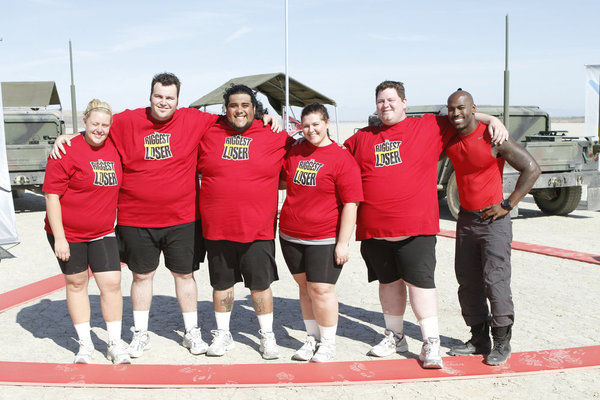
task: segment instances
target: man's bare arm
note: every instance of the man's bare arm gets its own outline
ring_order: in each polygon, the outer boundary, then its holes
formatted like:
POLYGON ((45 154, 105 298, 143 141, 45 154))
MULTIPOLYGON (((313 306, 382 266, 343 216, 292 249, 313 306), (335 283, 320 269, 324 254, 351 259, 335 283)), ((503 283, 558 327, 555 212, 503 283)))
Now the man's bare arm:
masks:
POLYGON ((264 126, 271 124, 271 129, 272 131, 277 133, 281 131, 282 129, 281 121, 280 119, 269 114, 264 114, 262 119, 263 121, 264 126))
MULTIPOLYGON (((516 206, 527 194, 533 186, 541 173, 541 169, 535 160, 527 150, 511 138, 505 142, 492 148, 492 153, 501 155, 512 167, 520 173, 514 190, 508 198, 509 202, 512 207, 516 206)), ((509 211, 501 207, 499 202, 483 209, 482 219, 486 219, 490 217, 494 220, 507 214, 509 211)))
POLYGON ((52 149, 50 153, 50 157, 54 159, 62 159, 61 152, 66 155, 66 149, 64 144, 71 146, 71 139, 78 135, 80 133, 76 133, 72 134, 67 134, 58 136, 55 141, 52 149))
POLYGON ((475 117, 478 121, 482 122, 488 126, 488 130, 492 139, 492 143, 497 145, 502 143, 506 141, 510 136, 509 132, 504 125, 498 118, 484 113, 476 112, 475 117))

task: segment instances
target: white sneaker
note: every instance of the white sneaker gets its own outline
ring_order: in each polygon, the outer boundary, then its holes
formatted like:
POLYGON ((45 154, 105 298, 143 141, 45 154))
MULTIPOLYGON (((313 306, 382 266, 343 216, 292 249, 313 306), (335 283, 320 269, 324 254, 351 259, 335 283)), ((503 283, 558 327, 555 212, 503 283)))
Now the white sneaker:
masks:
POLYGON ((79 340, 79 349, 75 357, 73 362, 79 364, 86 364, 90 363, 91 359, 93 358, 94 348, 93 343, 81 340, 79 340))
POLYGON ((315 352, 317 346, 315 337, 311 335, 308 335, 302 347, 296 351, 292 357, 293 360, 302 361, 310 361, 313 356, 315 352))
POLYGON ((408 352, 408 345, 404 334, 403 333, 399 335, 394 332, 390 330, 386 329, 384 332, 384 338, 380 342, 380 343, 373 347, 371 349, 367 354, 371 356, 382 357, 386 357, 397 352, 408 352))
POLYGON ((429 337, 423 344, 419 358, 423 364, 423 368, 432 369, 438 369, 443 368, 443 364, 440 352, 440 342, 439 338, 429 337))
POLYGON ((208 349, 208 344, 202 340, 200 328, 194 327, 188 332, 184 335, 182 345, 186 348, 188 348, 191 354, 197 355, 206 353, 208 349))
POLYGON ((131 360, 129 355, 127 351, 120 340, 115 342, 109 342, 107 352, 107 359, 115 364, 131 364, 131 360))
POLYGON ((235 344, 232 338, 230 331, 220 330, 212 330, 211 333, 213 335, 213 339, 205 354, 208 356, 224 356, 225 352, 234 348, 235 344))
POLYGON ((278 346, 277 346, 275 337, 273 332, 263 332, 262 330, 258 330, 261 336, 259 350, 262 354, 263 359, 268 359, 266 360, 274 359, 278 359, 280 356, 278 346))
POLYGON ((149 335, 147 330, 136 330, 132 326, 131 330, 133 334, 132 340, 128 347, 128 352, 131 358, 137 358, 141 356, 144 351, 151 349, 151 343, 150 345, 149 335))
POLYGON ((310 360, 312 362, 328 362, 332 360, 336 353, 335 348, 335 343, 320 342, 318 345, 318 349, 310 360))

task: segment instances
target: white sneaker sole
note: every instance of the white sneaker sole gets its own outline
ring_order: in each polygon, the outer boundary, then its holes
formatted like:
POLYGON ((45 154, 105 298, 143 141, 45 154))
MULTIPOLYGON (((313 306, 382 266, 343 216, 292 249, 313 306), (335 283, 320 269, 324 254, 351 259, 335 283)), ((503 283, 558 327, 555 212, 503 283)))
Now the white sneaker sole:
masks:
POLYGON ((208 346, 202 348, 198 350, 196 349, 192 349, 192 346, 188 344, 184 343, 182 343, 183 347, 189 350, 190 353, 194 355, 198 355, 205 354, 208 350, 208 346))
POLYGON ((142 350, 137 352, 133 352, 128 348, 127 352, 131 358, 138 358, 142 356, 144 352, 149 350, 151 349, 151 345, 149 342, 142 350))
POLYGON ((280 358, 280 354, 279 353, 273 354, 267 354, 264 352, 264 348, 259 348, 259 350, 261 354, 263 359, 268 360, 278 359, 280 358))
POLYGON ((207 356, 216 357, 220 357, 224 355, 225 355, 226 352, 235 348, 235 343, 232 342, 232 343, 228 345, 224 348, 223 352, 218 352, 212 351, 211 347, 209 345, 208 351, 207 349, 206 354, 207 356))

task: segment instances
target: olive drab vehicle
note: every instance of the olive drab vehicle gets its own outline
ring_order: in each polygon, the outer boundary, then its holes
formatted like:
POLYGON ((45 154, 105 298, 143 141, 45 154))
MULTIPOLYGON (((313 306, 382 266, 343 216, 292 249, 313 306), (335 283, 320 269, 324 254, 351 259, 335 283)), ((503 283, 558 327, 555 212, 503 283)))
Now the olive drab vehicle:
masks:
POLYGON ((6 146, 9 174, 13 196, 20 196, 25 189, 40 193, 42 188, 47 159, 56 137, 64 132, 65 128, 59 96, 54 82, 2 82, 2 95, 6 146))
MULTIPOLYGON (((576 209, 581 199, 583 186, 587 186, 587 210, 600 210, 600 173, 598 169, 598 155, 600 148, 598 141, 590 138, 569 136, 567 131, 551 131, 550 116, 536 106, 511 106, 510 111, 509 128, 512 138, 526 148, 540 166, 542 172, 530 192, 540 210, 549 215, 567 215, 576 209)), ((460 204, 454 169, 450 160, 446 158, 438 162, 438 196, 440 200, 447 196, 448 206, 453 216, 457 218, 460 204)), ((442 105, 408 107, 406 111, 407 117, 419 117, 425 114, 447 115, 447 107, 442 105)), ((503 193, 512 193, 520 174, 506 162, 503 175, 503 193)), ((502 118, 503 106, 478 106, 476 111, 502 118)), ((372 114, 369 118, 369 125, 381 124, 377 116, 372 114)), ((513 210, 512 215, 516 215, 517 211, 513 210)))

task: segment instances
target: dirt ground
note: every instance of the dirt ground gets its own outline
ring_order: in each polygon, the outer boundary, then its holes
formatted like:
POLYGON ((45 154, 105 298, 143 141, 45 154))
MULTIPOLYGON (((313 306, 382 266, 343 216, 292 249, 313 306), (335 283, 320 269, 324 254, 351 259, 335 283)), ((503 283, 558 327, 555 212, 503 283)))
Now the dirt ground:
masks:
MULTIPOLYGON (((448 399, 481 398, 546 399, 565 399, 600 398, 600 368, 508 377, 382 384, 271 388, 159 389, 74 388, 0 386, 0 399, 38 398, 47 399, 75 396, 79 399, 106 397, 137 399, 163 398, 276 399, 336 398, 353 399, 368 396, 379 399, 424 398, 448 399)), ((598 328, 600 324, 600 266, 520 251, 513 251, 513 294, 517 311, 512 343, 514 352, 599 345, 598 328)), ((180 344, 182 321, 174 295, 173 280, 162 265, 155 279, 155 295, 150 315, 150 326, 153 349, 133 362, 137 364, 205 364, 264 363, 258 352, 258 326, 247 290, 241 285, 236 285, 236 302, 232 317, 231 329, 237 346, 220 359, 190 355, 180 344)), ((30 302, 0 314, 0 348, 3 360, 15 361, 70 363, 76 350, 75 334, 66 308, 64 291, 59 291, 42 299, 30 302)), ((376 284, 367 284, 365 266, 360 256, 358 243, 352 242, 350 262, 345 266, 336 288, 340 306, 337 361, 370 360, 366 354, 371 346, 380 340, 383 324, 376 284)), ((16 202, 18 230, 21 244, 7 249, 17 257, 0 262, 0 291, 4 292, 55 275, 60 272, 43 232, 44 198, 28 192, 16 202)), ((600 212, 585 211, 585 201, 568 217, 542 215, 528 195, 521 204, 518 217, 513 219, 514 240, 595 254, 599 254, 596 235, 600 232, 600 212)), ((457 286, 453 270, 454 240, 438 236, 436 281, 439 294, 439 317, 443 354, 453 345, 469 337, 461 316, 456 295, 457 286)), ((280 280, 272 286, 275 298, 275 331, 283 357, 275 362, 291 362, 291 356, 303 339, 303 327, 297 297, 297 289, 277 248, 280 280)), ((210 341, 210 330, 215 328, 206 263, 196 274, 199 293, 199 316, 205 341, 210 341)), ((95 363, 109 364, 105 357, 106 333, 100 312, 98 290, 93 281, 90 285, 93 335, 96 350, 95 363)), ((130 292, 131 274, 124 268, 122 285, 124 297, 123 339, 129 341, 132 322, 130 292)), ((407 310, 405 325, 411 357, 416 357, 420 348, 420 331, 412 312, 407 310)), ((442 203, 440 228, 454 230, 456 224, 442 203)))

